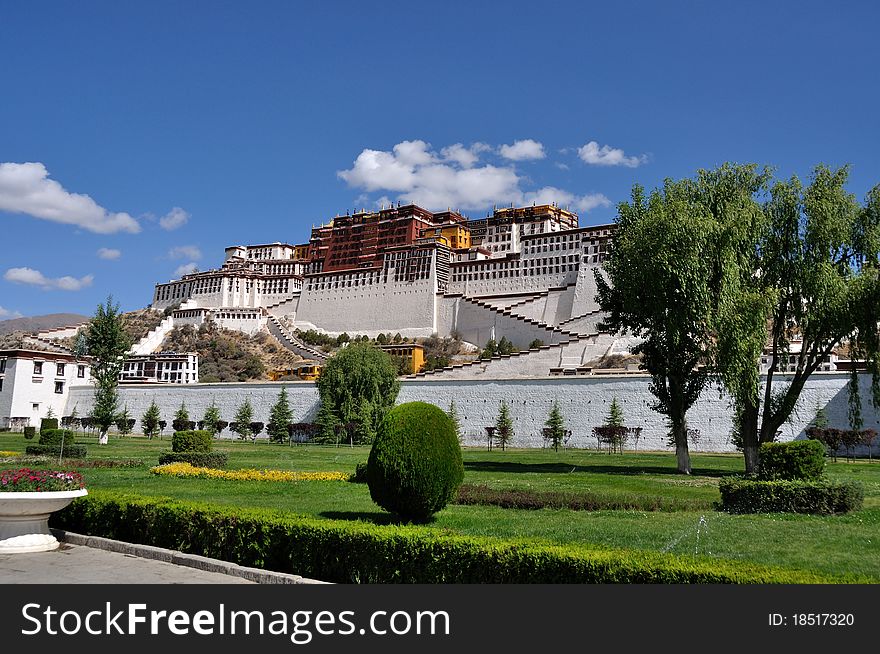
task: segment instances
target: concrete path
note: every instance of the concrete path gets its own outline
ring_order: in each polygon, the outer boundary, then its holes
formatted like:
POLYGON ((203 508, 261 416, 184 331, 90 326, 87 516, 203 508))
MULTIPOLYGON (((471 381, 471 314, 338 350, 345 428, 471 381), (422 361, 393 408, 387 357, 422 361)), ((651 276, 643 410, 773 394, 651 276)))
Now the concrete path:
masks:
POLYGON ((5 584, 259 584, 296 584, 323 583, 295 575, 272 572, 160 548, 133 544, 58 531, 54 533, 61 543, 60 549, 48 552, 17 554, 0 554, 0 583, 5 584))

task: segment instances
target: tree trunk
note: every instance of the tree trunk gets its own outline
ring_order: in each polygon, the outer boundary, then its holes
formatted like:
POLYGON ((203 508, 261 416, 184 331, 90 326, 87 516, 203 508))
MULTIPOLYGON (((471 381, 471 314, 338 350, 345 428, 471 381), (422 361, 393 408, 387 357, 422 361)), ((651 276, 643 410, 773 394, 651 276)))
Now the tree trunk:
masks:
POLYGON ((108 444, 108 430, 102 429, 100 432, 99 439, 98 441, 99 445, 104 445, 108 444))
POLYGON ((745 464, 745 472, 748 474, 757 474, 759 466, 758 448, 759 446, 758 427, 758 408, 756 404, 746 401, 743 409, 742 418, 742 422, 740 426, 740 434, 742 441, 745 464))
POLYGON ((687 437, 687 428, 684 414, 677 418, 673 418, 672 428, 676 449, 677 469, 679 473, 691 475, 691 467, 687 437))

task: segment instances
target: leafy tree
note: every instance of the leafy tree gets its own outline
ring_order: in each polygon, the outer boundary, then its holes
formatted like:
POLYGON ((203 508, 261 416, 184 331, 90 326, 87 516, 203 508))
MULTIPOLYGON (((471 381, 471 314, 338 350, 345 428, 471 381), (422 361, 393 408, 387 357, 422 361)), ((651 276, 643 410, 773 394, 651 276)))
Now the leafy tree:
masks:
POLYGON ((811 421, 811 426, 821 429, 825 428, 829 425, 829 421, 826 408, 820 404, 817 403, 817 406, 815 416, 812 422, 811 421))
POLYGON ((122 435, 126 435, 131 433, 133 428, 134 420, 130 418, 130 413, 126 405, 121 413, 119 413, 115 422, 118 432, 122 435))
POLYGON ((460 419, 458 415, 457 408, 453 398, 450 402, 449 408, 447 414, 451 420, 454 426, 456 436, 460 442, 461 440, 461 424, 460 419))
POLYGON ((605 422, 605 426, 616 427, 623 427, 625 423, 622 410, 617 400, 616 395, 612 399, 612 403, 609 409, 609 412, 605 422))
POLYGON ((396 333, 392 340, 393 344, 399 344, 403 342, 403 339, 400 333, 396 333))
POLYGON ((319 437, 321 441, 328 443, 336 442, 337 438, 337 428, 341 423, 330 400, 324 401, 322 398, 320 405, 316 421, 320 429, 320 433, 319 437))
MULTIPOLYGON (((849 169, 817 166, 806 189, 797 177, 773 183, 766 192, 767 175, 756 173, 753 167, 726 166, 712 173, 702 173, 697 193, 719 222, 721 237, 716 251, 718 303, 714 325, 718 338, 717 369, 734 401, 747 472, 757 471, 759 445, 772 441, 795 407, 805 383, 841 342, 849 339, 853 358, 865 358, 870 364, 874 405, 880 405, 880 367, 877 362, 880 345, 877 329, 880 288, 877 277, 880 242, 880 185, 871 190, 863 207, 845 189, 849 169), (769 342, 769 368, 762 392, 758 364, 765 342, 769 342), (795 358, 794 371, 780 381, 777 373, 791 358, 795 358)), ((850 417, 858 424, 860 417, 860 400, 851 400, 850 417)), ((850 394, 857 394, 856 384, 850 383, 850 394)))
POLYGON ((161 417, 158 407, 154 399, 141 419, 141 425, 143 433, 151 440, 160 430, 160 421, 161 417))
POLYGON ((544 341, 536 338, 532 341, 531 341, 529 345, 529 349, 536 349, 541 347, 545 345, 544 341))
POLYGON ((514 438, 514 429, 512 420, 509 413, 509 409, 506 401, 502 400, 500 404, 499 413, 496 422, 494 435, 503 452, 507 444, 514 438))
POLYGON ((289 437, 289 426, 293 421, 293 414, 290 408, 286 388, 282 387, 276 402, 270 410, 269 423, 267 428, 267 432, 271 441, 281 443, 289 437))
POLYGON ((566 431, 563 417, 556 400, 554 400, 548 418, 545 423, 544 438, 554 450, 558 452, 559 445, 563 443, 566 431))
POLYGON ((255 441, 257 436, 262 432, 264 427, 264 423, 259 421, 253 421, 249 423, 251 438, 255 441))
POLYGON ((161 434, 165 429, 167 425, 167 421, 165 420, 159 420, 159 435, 161 440, 161 434))
POLYGON ((108 296, 105 304, 99 304, 96 312, 87 327, 85 344, 88 355, 92 357, 91 372, 95 382, 95 395, 91 416, 93 423, 99 430, 99 444, 107 444, 107 431, 115 422, 118 409, 118 380, 122 367, 124 356, 131 346, 131 342, 123 327, 118 304, 113 304, 112 296, 108 296))
POLYGON ((678 472, 691 473, 687 434, 687 412, 697 400, 708 381, 708 371, 697 366, 708 353, 711 342, 709 327, 712 305, 712 258, 707 256, 716 231, 714 221, 693 197, 693 185, 687 180, 680 182, 667 180, 663 186, 646 197, 641 186, 634 186, 630 203, 620 203, 610 253, 602 267, 608 278, 598 268, 595 272, 600 308, 609 314, 601 328, 615 333, 628 332, 645 339, 631 351, 643 355, 643 364, 651 376, 650 390, 657 400, 652 407, 669 419, 671 437, 675 442, 678 472))
POLYGON ((400 386, 395 367, 388 355, 367 343, 352 343, 327 361, 317 383, 321 404, 318 420, 322 426, 322 433, 325 438, 335 440, 335 425, 340 424, 356 423, 361 425, 357 431, 358 438, 372 438, 385 415, 394 405, 400 386))
POLYGON ((341 346, 346 343, 350 343, 351 339, 348 333, 344 332, 337 336, 335 343, 337 347, 341 346))
POLYGON ((498 345, 494 339, 490 339, 488 340, 484 349, 479 358, 487 359, 492 357, 498 354, 498 345))
POLYGON ((234 420, 230 427, 241 439, 246 439, 251 436, 251 428, 250 424, 253 417, 253 408, 247 398, 238 409, 234 417, 234 420))
POLYGON ((181 405, 175 414, 172 422, 172 426, 175 431, 182 431, 187 430, 190 420, 189 414, 184 402, 182 402, 181 405))
POLYGON ((376 338, 376 343, 380 345, 385 345, 388 343, 388 339, 384 333, 380 333, 376 338))
POLYGON ((217 421, 216 425, 217 429, 217 433, 218 435, 222 433, 229 425, 230 424, 226 421, 221 419, 217 421))
POLYGON ((217 435, 220 431, 219 424, 221 421, 221 416, 218 408, 212 400, 212 404, 205 411, 202 421, 202 428, 210 433, 212 437, 217 435))

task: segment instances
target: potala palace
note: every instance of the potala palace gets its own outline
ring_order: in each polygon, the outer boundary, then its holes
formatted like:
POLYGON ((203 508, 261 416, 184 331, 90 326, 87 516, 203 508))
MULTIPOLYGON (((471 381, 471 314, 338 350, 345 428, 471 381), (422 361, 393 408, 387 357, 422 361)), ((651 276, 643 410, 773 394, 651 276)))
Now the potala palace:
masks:
POLYGON ((563 372, 574 374, 607 354, 626 351, 628 342, 598 332, 601 315, 595 300, 594 271, 605 254, 614 225, 579 227, 577 215, 555 205, 496 209, 489 217, 473 221, 453 211, 434 213, 412 204, 336 217, 328 224, 313 228, 308 242, 296 245, 281 243, 227 247, 223 266, 156 285, 151 307, 162 310, 173 309, 167 321, 135 349, 142 354, 154 350, 172 326, 213 321, 218 326, 250 333, 267 328, 286 345, 320 356, 296 340, 293 329, 314 329, 332 335, 344 333, 375 336, 386 331, 412 337, 455 335, 476 346, 505 337, 524 352, 510 358, 453 367, 432 373, 468 377, 490 366, 502 377, 543 376, 563 372), (528 346, 537 339, 545 345, 528 352, 528 346))

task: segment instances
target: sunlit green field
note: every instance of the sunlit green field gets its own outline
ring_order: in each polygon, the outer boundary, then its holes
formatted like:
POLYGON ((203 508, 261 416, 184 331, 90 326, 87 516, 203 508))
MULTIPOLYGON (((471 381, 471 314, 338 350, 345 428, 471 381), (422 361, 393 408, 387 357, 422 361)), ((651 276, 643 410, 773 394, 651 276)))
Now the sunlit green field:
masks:
MULTIPOLYGON (((865 508, 847 516, 825 517, 781 514, 763 515, 728 515, 714 510, 719 477, 742 471, 742 457, 737 455, 693 455, 693 476, 677 475, 672 453, 628 453, 621 455, 585 450, 510 450, 506 452, 464 449, 465 483, 486 485, 492 488, 586 493, 614 499, 664 498, 664 511, 624 511, 522 510, 483 506, 448 506, 425 529, 508 538, 526 538, 559 543, 575 542, 685 554, 699 554, 838 575, 858 574, 880 581, 880 461, 837 462, 827 465, 830 478, 859 480, 865 485, 865 508)), ((163 450, 171 449, 169 440, 111 437, 109 445, 98 446, 95 438, 83 435, 77 440, 89 446, 89 459, 138 459, 137 467, 81 468, 89 488, 157 496, 235 507, 265 507, 336 520, 364 520, 387 524, 389 516, 371 502, 367 485, 344 482, 252 482, 160 477, 149 472, 163 450)), ((230 451, 229 468, 267 468, 288 470, 353 472, 357 463, 367 460, 368 448, 217 441, 215 448, 230 451)), ((27 442, 20 433, 0 433, 0 451, 24 452, 27 442)), ((19 467, 15 459, 5 459, 0 468, 19 467)), ((56 460, 46 466, 60 467, 56 460)))

